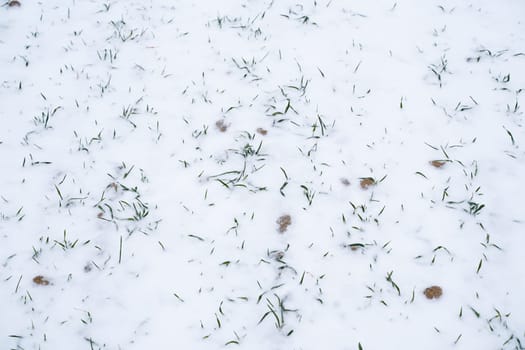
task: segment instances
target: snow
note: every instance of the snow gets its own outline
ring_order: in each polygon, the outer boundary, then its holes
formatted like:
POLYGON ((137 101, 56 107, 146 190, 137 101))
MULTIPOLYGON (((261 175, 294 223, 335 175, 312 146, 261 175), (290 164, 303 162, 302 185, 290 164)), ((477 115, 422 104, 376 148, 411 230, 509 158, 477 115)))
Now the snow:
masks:
POLYGON ((0 6, 0 347, 7 349, 369 349, 523 349, 525 345, 525 280, 523 272, 525 173, 523 109, 525 102, 525 3, 519 0, 487 1, 432 0, 322 1, 281 0, 163 1, 21 1, 19 6, 0 6), (444 292, 440 298, 426 299, 425 288, 439 285, 444 292), (290 214, 291 224, 281 230, 278 220, 290 214), (371 187, 361 188, 363 178, 373 178, 371 187))

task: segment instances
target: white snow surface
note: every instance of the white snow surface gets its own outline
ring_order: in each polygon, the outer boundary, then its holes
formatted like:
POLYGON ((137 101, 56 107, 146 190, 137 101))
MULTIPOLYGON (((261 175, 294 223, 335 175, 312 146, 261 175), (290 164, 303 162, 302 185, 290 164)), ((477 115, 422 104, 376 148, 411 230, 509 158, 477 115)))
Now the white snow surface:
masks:
POLYGON ((345 349, 523 349, 525 345, 525 277, 523 261, 525 242, 525 139, 523 107, 525 103, 525 2, 521 0, 220 0, 107 0, 19 0, 21 6, 5 3, 0 8, 0 344, 2 349, 345 349), (429 300, 423 292, 430 286, 442 287, 442 297, 429 300), (280 231, 279 218, 289 214, 292 223, 280 231), (363 177, 372 184, 362 189, 363 177))

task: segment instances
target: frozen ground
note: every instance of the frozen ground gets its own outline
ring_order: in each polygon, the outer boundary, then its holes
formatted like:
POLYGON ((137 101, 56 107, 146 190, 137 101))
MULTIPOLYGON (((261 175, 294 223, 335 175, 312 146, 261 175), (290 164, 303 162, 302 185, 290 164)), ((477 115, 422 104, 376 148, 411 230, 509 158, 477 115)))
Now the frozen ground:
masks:
POLYGON ((525 132, 523 128, 525 96, 525 2, 521 0, 329 0, 311 1, 289 0, 148 0, 144 1, 20 0, 22 6, 0 6, 0 349, 8 349, 426 349, 523 349, 525 345, 525 277, 523 261, 525 242, 525 132), (429 300, 423 292, 430 286, 441 286, 442 297, 429 300))

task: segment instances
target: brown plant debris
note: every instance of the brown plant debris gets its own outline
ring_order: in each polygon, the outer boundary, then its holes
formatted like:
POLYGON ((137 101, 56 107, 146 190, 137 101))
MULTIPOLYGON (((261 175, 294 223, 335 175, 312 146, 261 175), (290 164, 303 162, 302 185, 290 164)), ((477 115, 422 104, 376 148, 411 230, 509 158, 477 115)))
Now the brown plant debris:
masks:
POLYGON ((430 164, 436 168, 440 168, 444 166, 446 163, 445 161, 437 160, 433 160, 429 162, 431 163, 430 164))
POLYGON ((84 272, 88 273, 89 272, 93 269, 92 268, 91 263, 87 263, 84 267, 84 272))
POLYGON ((357 251, 361 249, 364 249, 364 244, 360 243, 355 243, 347 245, 348 248, 349 246, 352 251, 357 251))
POLYGON ((20 7, 21 5, 21 3, 17 0, 12 0, 7 3, 7 5, 10 7, 20 7))
POLYGON ((46 286, 50 284, 50 283, 44 276, 38 275, 33 278, 33 282, 38 285, 46 286))
POLYGON ((278 220, 277 219, 277 223, 279 226, 278 231, 281 233, 283 233, 287 231, 288 226, 292 224, 291 216, 287 214, 280 216, 278 220))
POLYGON ((264 136, 267 135, 268 131, 265 129, 259 127, 259 128, 256 129, 256 131, 260 134, 264 136))
POLYGON ((361 178, 360 185, 361 188, 363 189, 367 189, 371 186, 374 186, 376 183, 377 182, 373 179, 375 178, 367 177, 365 178, 361 178))
POLYGON ((228 128, 228 126, 225 122, 225 121, 221 119, 216 122, 216 126, 219 130, 221 132, 226 132, 228 128))
POLYGON ((433 286, 426 288, 424 291, 424 295, 425 295, 427 299, 436 299, 440 298, 443 292, 442 293, 442 288, 438 286, 433 286))

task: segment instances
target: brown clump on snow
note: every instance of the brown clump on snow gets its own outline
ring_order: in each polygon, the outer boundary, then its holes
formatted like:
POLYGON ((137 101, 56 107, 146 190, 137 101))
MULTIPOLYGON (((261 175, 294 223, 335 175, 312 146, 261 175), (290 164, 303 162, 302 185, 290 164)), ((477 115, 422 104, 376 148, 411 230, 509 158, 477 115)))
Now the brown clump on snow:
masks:
POLYGON ((260 134, 264 136, 267 135, 268 131, 265 129, 261 128, 257 128, 256 131, 260 134))
POLYGON ((216 123, 216 127, 218 128, 220 132, 226 132, 228 128, 228 126, 225 122, 224 120, 218 120, 216 123))
POLYGON ((367 189, 371 186, 373 186, 377 183, 376 182, 373 178, 369 177, 365 177, 367 178, 361 178, 360 185, 361 188, 363 189, 367 189))
POLYGON ((443 292, 441 287, 437 286, 433 286, 426 288, 423 292, 427 299, 439 299, 442 295, 443 292))
POLYGON ((277 221, 277 223, 279 226, 278 231, 281 233, 283 233, 287 231, 288 226, 292 224, 291 216, 287 214, 280 216, 277 221))
POLYGON ((20 7, 21 5, 21 3, 17 0, 12 0, 7 3, 7 5, 10 7, 20 7))
POLYGON ((44 276, 38 275, 33 278, 33 282, 38 285, 46 286, 50 284, 50 283, 44 276))
POLYGON ((429 162, 431 163, 430 164, 436 168, 440 168, 444 166, 446 163, 445 161, 437 160, 433 160, 429 162))

